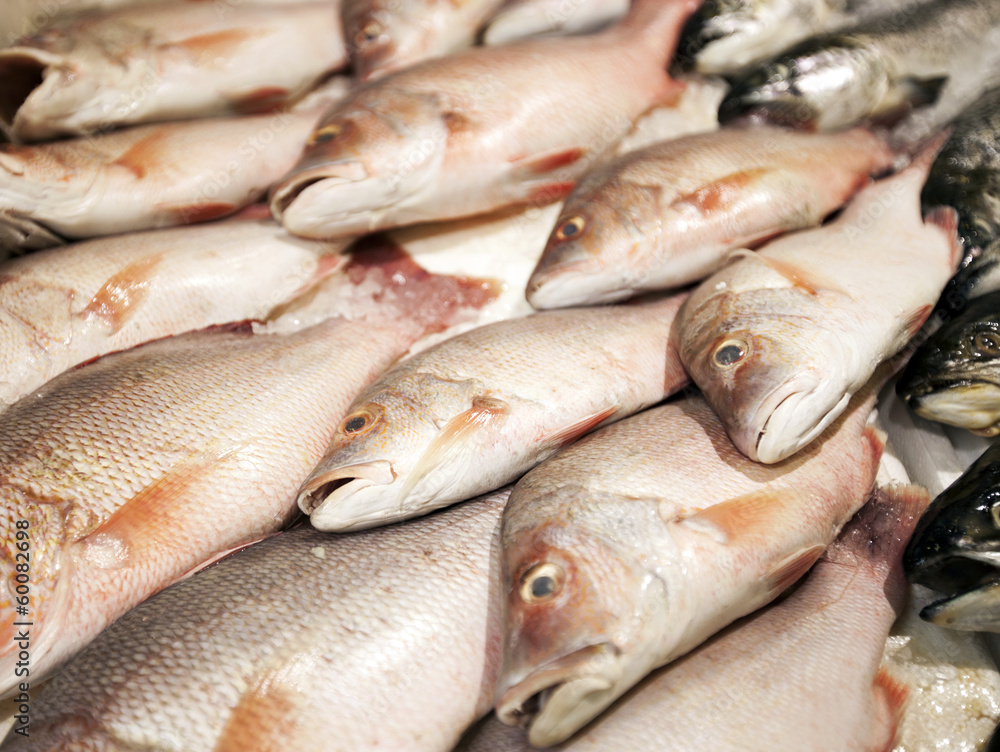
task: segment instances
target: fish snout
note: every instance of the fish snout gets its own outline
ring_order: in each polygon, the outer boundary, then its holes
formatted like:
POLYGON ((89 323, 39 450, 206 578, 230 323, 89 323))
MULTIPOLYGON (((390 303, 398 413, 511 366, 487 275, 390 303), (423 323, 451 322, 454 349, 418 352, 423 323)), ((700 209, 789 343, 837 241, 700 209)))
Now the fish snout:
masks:
POLYGON ((838 384, 816 372, 809 370, 796 374, 765 400, 747 425, 750 430, 740 447, 751 459, 767 464, 779 462, 795 453, 818 437, 847 407, 851 395, 838 384))
POLYGON ((393 486, 396 476, 389 461, 378 460, 359 464, 337 467, 331 470, 317 472, 302 485, 298 497, 298 505, 303 512, 308 515, 313 526, 320 530, 336 532, 365 529, 394 521, 396 491, 393 486))

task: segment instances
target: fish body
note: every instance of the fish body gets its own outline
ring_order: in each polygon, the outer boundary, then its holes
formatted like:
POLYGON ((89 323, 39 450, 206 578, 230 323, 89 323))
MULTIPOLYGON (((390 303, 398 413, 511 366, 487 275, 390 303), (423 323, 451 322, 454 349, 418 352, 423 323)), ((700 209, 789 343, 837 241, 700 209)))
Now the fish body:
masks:
POLYGON ((737 82, 719 108, 720 122, 743 116, 818 130, 836 130, 869 119, 897 117, 911 106, 933 101, 949 77, 966 76, 985 50, 977 40, 989 40, 989 30, 1000 27, 1000 17, 992 3, 981 0, 951 0, 947 2, 928 2, 899 12, 890 11, 850 27, 808 39, 751 70, 737 82))
POLYGON ((718 410, 734 443, 749 457, 768 464, 789 457, 819 435, 843 410, 852 394, 869 379, 878 364, 900 351, 924 323, 960 258, 953 210, 942 210, 923 220, 918 197, 929 166, 929 151, 907 169, 860 192, 836 220, 824 226, 778 238, 754 253, 740 251, 731 263, 704 281, 688 300, 676 319, 682 362, 709 402, 718 410))
POLYGON ((916 349, 896 386, 896 391, 909 407, 925 418, 961 427, 982 435, 993 436, 1000 432, 1000 290, 974 297, 956 318, 947 321, 916 349))
POLYGON ((536 36, 592 33, 625 17, 629 7, 629 0, 533 0, 513 0, 505 4, 501 12, 497 13, 484 32, 483 39, 486 45, 498 45, 536 36))
POLYGON ((592 161, 613 147, 639 116, 655 105, 676 98, 679 85, 664 72, 681 25, 698 0, 640 0, 622 23, 596 36, 537 40, 502 47, 476 48, 414 66, 362 86, 320 120, 297 167, 272 190, 271 211, 291 233, 311 237, 328 237, 360 233, 393 226, 483 213, 514 205, 545 205, 564 196, 592 161))
POLYGON ((623 299, 645 291, 677 287, 702 279, 721 265, 728 252, 784 232, 817 224, 865 183, 869 174, 889 168, 892 152, 874 136, 862 128, 839 134, 801 134, 773 128, 729 129, 670 140, 631 153, 586 176, 570 194, 528 286, 527 298, 537 309, 597 303, 623 299))
POLYGON ((654 669, 684 655, 731 622, 767 604, 804 574, 864 501, 875 477, 884 442, 867 424, 873 399, 860 397, 820 441, 779 465, 764 466, 747 459, 732 445, 712 408, 697 395, 671 402, 603 428, 539 465, 516 484, 503 519, 504 662, 498 691, 497 714, 504 723, 526 725, 532 746, 549 746, 568 738, 654 669))
POLYGON ((176 750, 207 752, 294 749, 333 752, 448 752, 464 729, 488 711, 499 662, 499 609, 494 605, 492 583, 498 574, 497 545, 499 518, 509 489, 421 520, 349 536, 331 536, 302 525, 255 545, 169 589, 122 617, 32 699, 30 739, 11 734, 3 748, 24 751, 56 748, 176 750))
POLYGON ((333 439, 327 453, 300 491, 299 504, 319 529, 341 531, 388 523, 418 515, 509 483, 583 433, 652 405, 688 383, 670 339, 671 324, 683 298, 677 297, 640 305, 551 312, 487 325, 445 341, 396 365, 358 396, 333 439))
MULTIPOLYGON (((903 547, 928 497, 922 488, 883 489, 845 527, 799 588, 785 599, 737 623, 691 655, 649 677, 611 708, 600 722, 557 748, 571 752, 704 752, 827 752, 831 750, 890 750, 908 690, 879 666, 888 633, 905 600, 906 583, 899 563, 903 547)), ((490 719, 458 748, 458 752, 529 752, 519 732, 490 719)))
POLYGON ((256 115, 137 126, 100 135, 33 145, 0 145, 0 220, 19 227, 27 223, 40 225, 38 232, 22 233, 31 248, 39 231, 56 237, 76 239, 200 222, 230 214, 263 197, 268 187, 294 165, 318 115, 346 92, 346 78, 327 86, 321 96, 310 97, 308 105, 256 115))
POLYGON ((357 76, 364 81, 413 65, 425 59, 436 58, 472 46, 478 31, 505 1, 503 0, 394 0, 344 0, 342 7, 343 25, 357 76))
POLYGON ((209 331, 170 338, 106 357, 56 378, 0 414, 0 496, 3 500, 0 547, 0 609, 6 641, 0 649, 1 695, 13 690, 18 649, 14 639, 17 586, 17 530, 28 529, 31 561, 28 611, 32 622, 31 674, 38 679, 93 638, 126 610, 215 556, 275 532, 295 514, 295 490, 318 461, 351 399, 434 325, 448 324, 483 294, 472 289, 467 300, 453 294, 454 279, 427 274, 407 258, 388 250, 353 260, 341 279, 344 296, 356 299, 356 319, 336 318, 290 335, 255 335, 245 332, 209 331))
POLYGON ((24 256, 0 265, 0 346, 6 355, 0 363, 0 406, 10 405, 67 369, 101 355, 138 345, 151 340, 226 323, 265 319, 270 312, 328 276, 342 263, 343 242, 306 242, 291 237, 271 221, 236 219, 198 227, 180 228, 97 239, 24 256))
POLYGON ((347 61, 339 16, 332 2, 306 2, 272 7, 250 3, 227 6, 190 0, 70 16, 0 52, 0 125, 14 140, 33 141, 103 132, 125 124, 204 117, 236 112, 266 111, 302 94, 326 74, 342 66, 347 61))

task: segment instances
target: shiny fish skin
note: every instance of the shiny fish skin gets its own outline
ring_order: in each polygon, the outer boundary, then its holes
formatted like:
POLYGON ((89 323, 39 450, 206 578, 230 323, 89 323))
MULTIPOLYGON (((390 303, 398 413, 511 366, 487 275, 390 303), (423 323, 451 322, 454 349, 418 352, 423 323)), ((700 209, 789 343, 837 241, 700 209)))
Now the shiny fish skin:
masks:
POLYGON ((977 41, 987 42, 990 30, 1000 28, 1000 16, 991 0, 950 0, 946 2, 925 2, 912 9, 890 12, 852 27, 812 38, 752 70, 735 85, 720 107, 720 122, 743 116, 819 130, 836 130, 870 118, 893 117, 913 105, 935 99, 939 87, 949 76, 967 76, 984 51, 977 41))
POLYGON ((549 0, 512 0, 498 13, 484 32, 483 40, 486 45, 504 44, 536 36, 575 34, 594 32, 624 17, 629 9, 629 0, 549 0))
POLYGON ((68 17, 0 52, 0 127, 17 140, 30 141, 101 132, 124 124, 203 117, 236 112, 264 111, 304 93, 325 74, 347 62, 337 9, 329 2, 307 2, 270 7, 251 3, 228 5, 223 13, 213 2, 181 1, 68 17))
POLYGON ((472 45, 479 28, 504 4, 502 0, 367 0, 343 0, 342 9, 343 28, 350 49, 355 72, 362 82, 417 64, 423 60, 440 57, 472 45))
POLYGON ((0 145, 0 223, 32 223, 58 237, 76 239, 200 222, 233 213, 264 196, 267 189, 296 163, 304 142, 322 110, 345 95, 348 81, 337 79, 302 106, 266 114, 139 126, 100 135, 28 146, 0 145))
MULTIPOLYGON (((899 562, 903 546, 928 498, 923 488, 882 489, 846 526, 800 587, 785 600, 736 624, 684 660, 649 677, 609 711, 599 723, 557 748, 571 752, 821 752, 889 749, 907 690, 878 668, 888 632, 905 599, 905 583, 899 562)), ((455 752, 529 752, 522 733, 489 718, 455 752)))
POLYGON ((31 671, 36 680, 85 644, 124 611, 218 554, 276 531, 295 513, 295 490, 318 461, 351 400, 424 334, 452 322, 485 296, 479 288, 457 293, 453 277, 428 275, 406 257, 389 249, 353 259, 340 280, 344 298, 354 296, 356 319, 335 318, 290 336, 210 331, 166 339, 105 358, 62 375, 0 414, 0 494, 3 498, 0 545, 0 640, 0 695, 14 687, 17 650, 13 637, 14 520, 27 519, 31 530, 32 628, 31 671))
POLYGON ((1000 434, 1000 290, 973 298, 963 312, 936 331, 916 350, 896 385, 897 393, 911 409, 924 418, 964 428, 981 435, 992 436, 1000 434))
POLYGON ((418 222, 467 216, 520 204, 544 205, 566 195, 576 178, 632 128, 633 121, 653 106, 675 99, 681 86, 665 73, 680 26, 699 0, 639 0, 623 23, 594 36, 536 40, 503 47, 477 48, 423 63, 362 86, 319 122, 296 169, 272 190, 271 211, 291 233, 311 237, 334 237, 418 222))
POLYGON ((418 521, 350 536, 329 536, 303 525, 256 545, 170 589, 123 617, 52 681, 32 703, 31 739, 9 738, 5 750, 88 749, 205 752, 261 752, 280 749, 332 752, 448 752, 464 729, 489 710, 499 659, 499 613, 491 584, 498 575, 497 546, 499 519, 509 489, 418 521))
POLYGON ((796 457, 770 467, 747 460, 730 442, 719 419, 705 401, 695 396, 657 407, 600 430, 540 465, 517 482, 503 520, 504 662, 498 692, 497 713, 505 723, 527 725, 530 742, 537 747, 558 743, 578 730, 651 671, 692 650, 730 622, 772 601, 809 568, 864 501, 874 480, 885 440, 866 424, 881 377, 871 384, 872 395, 858 397, 824 437, 796 457))
POLYGON ((654 404, 688 383, 670 339, 671 324, 684 296, 675 296, 656 303, 547 313, 491 324, 447 340, 395 366, 357 397, 336 433, 326 455, 300 490, 299 504, 317 528, 333 531, 351 530, 394 522, 451 504, 511 482, 581 434, 654 404))
POLYGON ((343 242, 307 242, 291 237, 273 222, 236 219, 220 223, 103 238, 25 256, 0 265, 0 348, 6 355, 0 363, 0 408, 10 405, 68 368, 98 356, 163 337, 220 324, 266 318, 270 312, 330 274, 342 261, 343 242))
POLYGON ((662 142, 627 155, 586 176, 571 193, 529 283, 526 297, 536 309, 617 301, 645 291, 678 287, 703 278, 722 265, 727 252, 787 231, 815 225, 844 202, 867 181, 867 176, 891 166, 892 154, 880 140, 862 129, 832 135, 795 133, 773 128, 729 129, 662 142))
POLYGON ((768 464, 788 457, 813 440, 845 407, 851 394, 867 381, 878 364, 898 352, 922 326, 960 258, 953 210, 943 209, 923 220, 918 199, 934 151, 928 150, 903 172, 869 186, 855 197, 836 220, 824 226, 778 238, 754 253, 738 251, 731 263, 704 281, 688 300, 675 321, 683 364, 722 418, 734 443, 749 457, 768 464))

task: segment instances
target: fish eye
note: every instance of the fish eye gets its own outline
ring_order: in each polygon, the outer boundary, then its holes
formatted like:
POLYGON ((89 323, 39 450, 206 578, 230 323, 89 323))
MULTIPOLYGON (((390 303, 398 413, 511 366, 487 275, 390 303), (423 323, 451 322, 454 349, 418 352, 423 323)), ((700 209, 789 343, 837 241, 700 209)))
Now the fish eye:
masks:
POLYGON ((712 357, 713 364, 718 368, 722 369, 730 367, 737 364, 743 360, 749 352, 749 346, 745 341, 738 339, 730 339, 721 343, 715 350, 712 357))
POLYGON ((355 38, 355 42, 360 46, 371 42, 377 39, 382 33, 382 26, 378 22, 370 21, 360 29, 355 38))
POLYGON ((555 234, 556 239, 562 241, 571 239, 579 235, 584 229, 586 225, 585 219, 579 216, 575 216, 563 221, 557 228, 555 234))
POLYGON ((364 432, 372 426, 376 420, 375 416, 368 410, 360 410, 348 415, 342 422, 338 430, 343 433, 348 434, 356 434, 364 432))
POLYGON ((320 128, 313 132, 309 139, 309 145, 328 142, 338 137, 343 131, 343 127, 339 124, 334 123, 320 128))
POLYGON ((993 356, 1000 355, 1000 336, 992 332, 979 332, 974 335, 973 342, 975 349, 981 354, 993 356))
POLYGON ((564 579, 564 571, 557 565, 548 562, 536 565, 527 571, 522 578, 520 592, 522 600, 529 604, 536 603, 550 599, 561 591, 564 579))

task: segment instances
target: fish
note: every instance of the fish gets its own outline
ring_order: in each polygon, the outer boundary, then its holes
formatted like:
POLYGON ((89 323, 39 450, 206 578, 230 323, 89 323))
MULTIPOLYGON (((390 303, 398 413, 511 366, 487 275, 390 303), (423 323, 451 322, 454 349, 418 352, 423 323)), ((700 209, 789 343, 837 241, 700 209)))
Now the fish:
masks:
POLYGON ((13 141, 26 142, 103 133, 126 124, 189 119, 236 113, 264 112, 295 99, 347 63, 346 50, 337 7, 327 1, 269 6, 252 3, 233 4, 183 0, 74 15, 56 19, 51 25, 0 52, 0 127, 13 141))
POLYGON ((188 752, 224 752, 287 749, 359 752, 382 750, 449 752, 464 729, 489 710, 499 662, 499 609, 491 596, 498 569, 499 520, 509 488, 411 523, 346 536, 331 536, 302 525, 254 545, 168 589, 122 617, 31 699, 30 738, 9 733, 3 748, 24 751, 60 748, 184 750, 188 752))
MULTIPOLYGON (((910 689, 879 664, 889 631, 906 598, 906 583, 900 563, 903 547, 928 500, 926 490, 919 487, 881 488, 845 527, 798 588, 786 598, 732 625, 715 639, 687 657, 652 674, 609 709, 599 723, 558 747, 569 752, 658 752, 669 749, 674 752, 756 752, 890 749, 910 689)), ((521 731, 505 727, 494 718, 487 720, 457 748, 456 752, 529 752, 521 731)))
POLYGON ((617 301, 651 290, 676 288, 700 280, 722 265, 729 252, 787 231, 817 225, 868 181, 868 175, 889 169, 893 154, 878 138, 862 128, 835 134, 806 134, 764 127, 748 129, 726 129, 669 140, 632 152, 588 174, 570 194, 529 282, 526 295, 532 306, 542 309, 617 301))
POLYGON ((850 18, 847 0, 709 0, 694 14, 683 32, 679 46, 680 56, 698 72, 711 75, 733 75, 783 52, 802 40, 846 23, 850 18))
POLYGON ((961 267, 944 292, 938 309, 953 315, 961 310, 969 300, 1000 288, 1000 86, 990 90, 952 122, 950 136, 932 166, 922 194, 922 201, 926 209, 944 205, 954 207, 958 213, 958 229, 963 244, 964 256, 961 267))
POLYGON ((1000 289, 972 299, 961 314, 946 322, 915 350, 896 385, 896 392, 912 410, 924 418, 964 428, 982 436, 996 436, 1000 431, 1000 310, 1000 289))
POLYGON ((806 573, 866 499, 875 479, 886 438, 868 423, 877 389, 886 379, 881 371, 821 440, 778 465, 759 465, 738 452, 709 403, 694 393, 600 429, 541 464, 516 483, 502 521, 503 664, 497 691, 496 713, 504 724, 526 726, 531 746, 551 746, 569 738, 653 670, 689 652, 731 622, 768 604, 806 573))
POLYGON ((720 106, 719 119, 724 123, 740 117, 820 131, 836 130, 870 119, 897 120, 915 106, 935 102, 950 77, 967 77, 985 51, 990 30, 1000 28, 1000 19, 992 3, 981 0, 950 0, 946 2, 927 2, 899 11, 893 10, 850 27, 812 37, 754 68, 738 79, 720 106))
POLYGON ((0 531, 0 671, 0 697, 17 687, 16 607, 31 623, 30 675, 38 681, 130 608, 212 558, 273 533, 296 516, 295 491, 321 457, 351 400, 421 337, 462 318, 491 298, 481 281, 429 274, 396 248, 385 245, 354 257, 337 280, 345 298, 354 300, 354 317, 332 317, 316 326, 286 335, 256 335, 244 328, 213 330, 169 338, 111 355, 57 377, 0 414, 0 531), (18 531, 26 532, 31 573, 26 593, 18 591, 18 531))
POLYGON ((503 0, 392 0, 342 0, 342 21, 355 73, 360 81, 364 82, 413 65, 424 60, 435 58, 472 46, 478 31, 503 4, 503 0))
POLYGON ((394 366, 357 397, 330 443, 326 455, 300 489, 298 504, 316 528, 339 532, 390 523, 416 516, 513 482, 529 469, 588 431, 654 404, 689 383, 670 339, 671 324, 684 296, 638 305, 552 312, 493 323, 446 340, 394 366))
POLYGON ((1000 632, 1000 572, 997 567, 1000 556, 1000 525, 996 500, 1000 459, 1000 443, 994 441, 965 472, 935 498, 920 520, 904 554, 903 563, 909 582, 928 587, 944 596, 928 605, 919 613, 922 618, 940 626, 962 630, 1000 632))
POLYGON ((0 223, 37 224, 40 230, 30 233, 0 232, 0 244, 4 235, 27 238, 32 249, 39 247, 34 236, 45 232, 54 239, 52 245, 64 244, 64 239, 77 239, 201 222, 232 214, 264 197, 267 189, 296 163, 304 142, 321 112, 347 92, 347 79, 340 76, 295 108, 254 115, 135 126, 98 135, 32 145, 0 145, 0 223))
POLYGON ((768 464, 787 458, 811 442, 841 413, 854 391, 867 382, 878 364, 900 352, 923 325, 961 257, 954 210, 942 207, 923 218, 918 198, 936 149, 931 145, 907 168, 860 191, 832 223, 775 239, 755 252, 735 251, 728 265, 700 283, 675 319, 682 362, 709 402, 718 410, 734 443, 750 458, 768 464))
POLYGON ((319 121, 297 167, 272 189, 270 206, 275 217, 292 233, 307 237, 331 237, 361 233, 407 224, 481 214, 512 206, 542 206, 562 198, 593 161, 612 148, 639 116, 656 105, 675 101, 682 86, 665 73, 681 25, 700 0, 637 0, 626 20, 602 33, 585 37, 532 40, 515 45, 472 49, 425 62, 364 85, 319 121))
POLYGON ((0 264, 0 346, 6 355, 0 362, 0 410, 18 401, 63 371, 107 353, 124 350, 155 339, 234 322, 266 319, 271 313, 343 268, 346 241, 305 241, 291 237, 270 219, 235 218, 223 222, 100 238, 23 256, 0 264))
POLYGON ((630 5, 629 0, 532 0, 511 0, 496 14, 483 33, 483 40, 485 45, 501 45, 537 36, 564 35, 592 33, 620 20, 627 14, 630 5))

